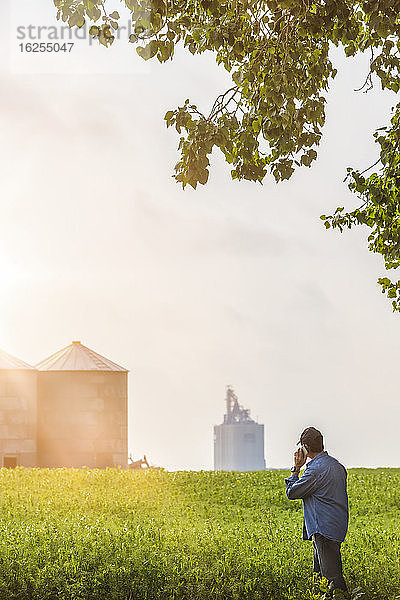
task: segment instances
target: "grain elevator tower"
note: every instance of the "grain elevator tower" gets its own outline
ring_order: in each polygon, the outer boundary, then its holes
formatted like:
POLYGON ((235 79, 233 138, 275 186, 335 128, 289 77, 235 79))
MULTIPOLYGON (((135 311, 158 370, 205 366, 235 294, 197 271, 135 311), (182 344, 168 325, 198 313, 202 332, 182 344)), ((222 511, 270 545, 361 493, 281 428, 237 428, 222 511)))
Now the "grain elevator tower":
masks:
POLYGON ((235 471, 259 471, 265 469, 264 448, 264 425, 256 423, 250 416, 250 411, 239 405, 238 399, 231 386, 227 386, 226 396, 226 411, 223 424, 214 426, 214 470, 235 471))

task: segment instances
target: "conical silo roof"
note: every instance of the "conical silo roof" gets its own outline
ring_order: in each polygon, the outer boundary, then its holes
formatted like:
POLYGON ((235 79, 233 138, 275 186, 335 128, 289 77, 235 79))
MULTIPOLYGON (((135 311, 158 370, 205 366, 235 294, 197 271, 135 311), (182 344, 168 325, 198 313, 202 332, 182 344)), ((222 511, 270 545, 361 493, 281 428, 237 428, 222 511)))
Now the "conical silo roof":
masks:
POLYGON ((43 371, 104 371, 127 372, 127 370, 115 363, 85 346, 78 341, 74 341, 72 344, 62 349, 36 365, 36 369, 43 371))
POLYGON ((0 351, 0 370, 36 370, 32 366, 17 358, 1 350, 0 351))

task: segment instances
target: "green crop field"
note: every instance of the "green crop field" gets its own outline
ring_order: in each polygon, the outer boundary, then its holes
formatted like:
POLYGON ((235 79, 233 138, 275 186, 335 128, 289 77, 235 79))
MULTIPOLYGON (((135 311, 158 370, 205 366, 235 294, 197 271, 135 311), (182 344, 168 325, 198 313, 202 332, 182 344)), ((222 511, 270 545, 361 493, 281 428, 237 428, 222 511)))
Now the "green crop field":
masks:
MULTIPOLYGON (((0 469, 0 600, 78 600, 207 599, 302 600, 320 597, 320 593, 312 588, 311 566, 312 550, 311 543, 301 541, 302 521, 302 502, 286 500, 284 479, 288 472, 270 471, 255 473, 173 472, 131 472, 119 470, 18 469, 12 470, 0 469)), ((363 600, 400 598, 400 469, 354 469, 349 472, 350 520, 349 534, 343 547, 344 573, 350 588, 361 588, 363 600)))

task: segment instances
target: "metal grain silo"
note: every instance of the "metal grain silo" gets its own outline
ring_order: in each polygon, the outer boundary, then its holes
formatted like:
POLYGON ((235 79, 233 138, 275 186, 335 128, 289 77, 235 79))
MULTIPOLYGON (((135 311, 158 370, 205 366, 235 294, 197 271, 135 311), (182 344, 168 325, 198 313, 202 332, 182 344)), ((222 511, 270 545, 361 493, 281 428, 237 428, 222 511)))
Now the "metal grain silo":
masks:
POLYGON ((37 457, 36 452, 37 397, 37 371, 26 363, 0 350, 0 467, 14 467, 18 465, 29 467, 36 466, 37 457))
POLYGON ((265 469, 264 448, 264 425, 259 424, 250 418, 249 410, 240 406, 237 398, 232 388, 228 385, 226 396, 226 411, 223 424, 214 426, 214 470, 237 471, 257 471, 265 469))
POLYGON ((40 467, 81 467, 85 466, 93 468, 118 467, 127 468, 128 446, 128 419, 127 370, 83 345, 79 341, 74 343, 54 354, 37 365, 38 372, 38 458, 40 467))

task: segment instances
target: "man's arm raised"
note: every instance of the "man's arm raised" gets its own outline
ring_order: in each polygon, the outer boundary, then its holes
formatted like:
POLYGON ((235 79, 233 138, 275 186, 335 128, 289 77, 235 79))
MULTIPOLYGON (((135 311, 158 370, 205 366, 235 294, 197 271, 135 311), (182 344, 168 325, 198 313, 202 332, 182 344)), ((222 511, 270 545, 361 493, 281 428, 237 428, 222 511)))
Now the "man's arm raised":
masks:
POLYGON ((299 471, 306 461, 300 448, 294 454, 294 464, 295 470, 289 478, 285 479, 286 487, 286 494, 289 499, 302 499, 312 494, 316 490, 318 486, 317 482, 318 478, 314 472, 306 470, 302 477, 299 480, 299 471))

